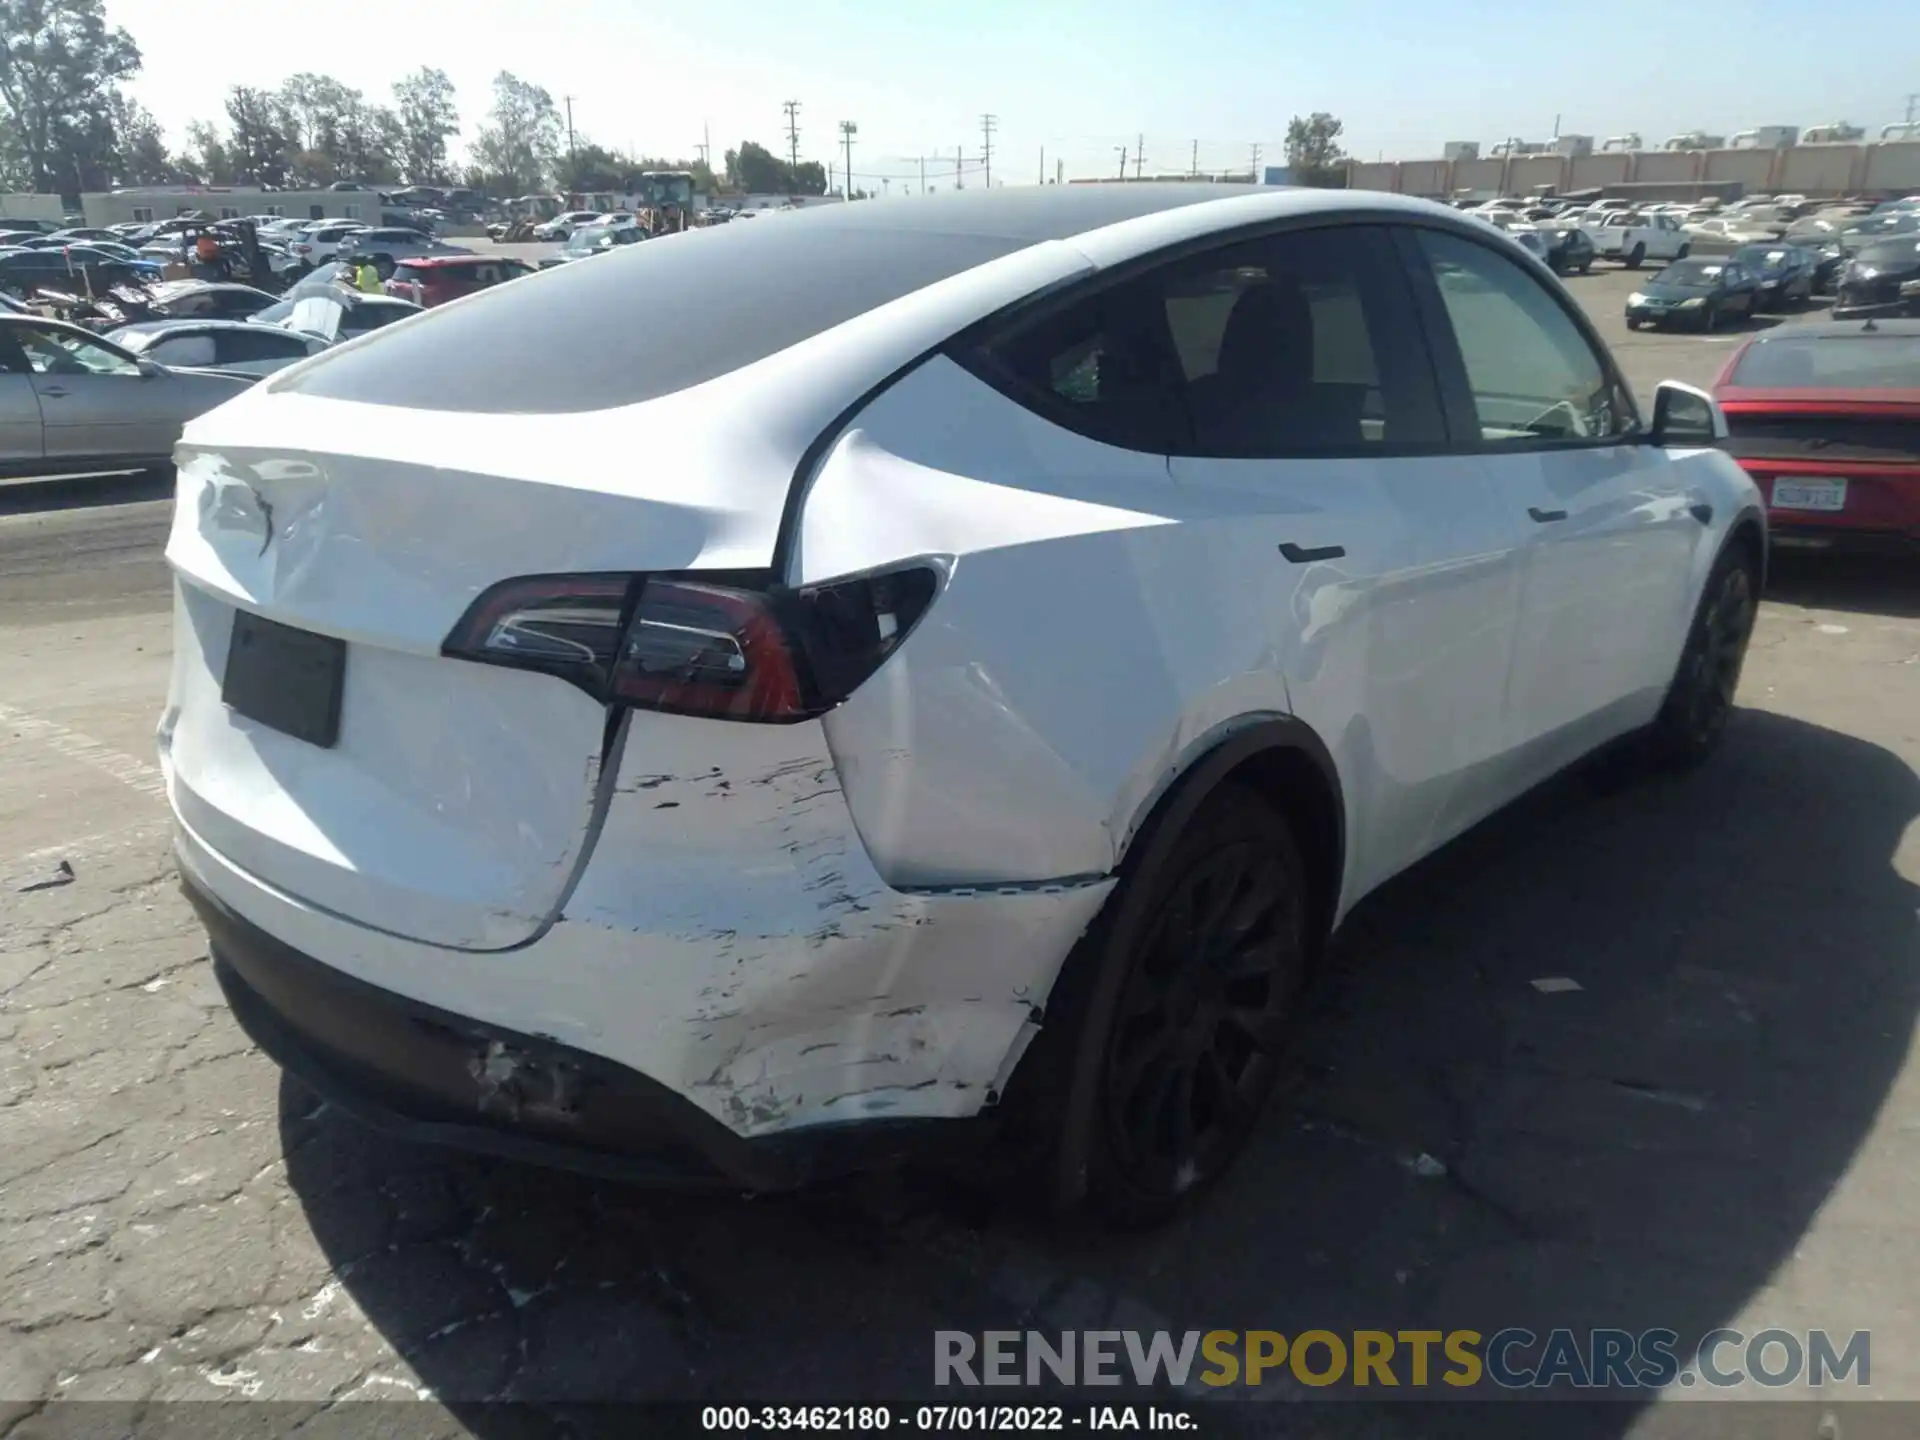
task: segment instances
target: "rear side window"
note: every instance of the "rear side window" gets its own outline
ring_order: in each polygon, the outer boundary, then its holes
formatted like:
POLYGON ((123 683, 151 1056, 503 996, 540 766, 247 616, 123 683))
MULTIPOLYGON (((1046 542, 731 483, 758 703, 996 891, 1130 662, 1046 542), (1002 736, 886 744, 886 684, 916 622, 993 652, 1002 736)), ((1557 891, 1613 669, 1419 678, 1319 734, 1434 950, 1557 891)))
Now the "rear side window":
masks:
POLYGON ((1450 233, 1419 229, 1413 241, 1433 280, 1457 347, 1473 411, 1472 422, 1483 445, 1524 448, 1544 443, 1604 443, 1638 428, 1632 402, 1600 354, 1554 295, 1518 264, 1490 248, 1450 233))
POLYGON ((189 367, 210 366, 216 363, 216 347, 213 338, 205 333, 178 336, 160 341, 147 350, 146 355, 161 365, 189 367))
POLYGON ((296 336, 263 327, 250 327, 245 330, 221 331, 217 337, 218 362, 228 364, 305 356, 309 348, 296 336))
POLYGON ((1384 234, 1375 227, 1345 226, 1281 234, 1169 263, 1133 279, 1021 319, 959 357, 1023 405, 1095 439, 1132 449, 1230 459, 1440 448, 1446 442, 1440 407, 1409 295, 1384 234))

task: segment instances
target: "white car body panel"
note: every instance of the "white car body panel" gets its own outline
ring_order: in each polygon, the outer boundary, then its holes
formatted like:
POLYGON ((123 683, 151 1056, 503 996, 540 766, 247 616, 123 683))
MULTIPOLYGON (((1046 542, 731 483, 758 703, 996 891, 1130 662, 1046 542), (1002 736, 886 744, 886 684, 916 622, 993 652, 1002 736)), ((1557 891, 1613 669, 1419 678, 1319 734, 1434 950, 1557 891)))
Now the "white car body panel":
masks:
POLYGON ((715 752, 712 723, 661 715, 631 716, 601 838, 562 919, 525 948, 478 954, 429 945, 372 929, 290 896, 233 863, 185 818, 178 774, 163 756, 180 823, 178 857, 189 877, 257 926, 354 977, 465 1016, 546 1037, 625 1064, 682 1094, 743 1137, 864 1117, 949 1118, 974 1114, 1018 1062, 1063 957, 1111 891, 1112 881, 1002 893, 912 894, 889 889, 875 874, 848 816, 820 726, 728 726, 725 752, 715 752))
MULTIPOLYGON (((288 393, 283 374, 187 427, 168 560, 178 580, 175 666, 160 744, 188 876, 244 919, 326 965, 408 998, 630 1065, 745 1137, 852 1119, 970 1116, 1006 1084, 1064 959, 1111 891, 1128 844, 1157 798, 1225 735, 1269 719, 1304 722, 1333 756, 1346 813, 1347 857, 1335 912, 1523 789, 1548 740, 1624 727, 1656 701, 1712 556, 1758 496, 1728 456, 1626 447, 1570 455, 1235 462, 1176 459, 1107 447, 1035 416, 933 349, 1019 298, 1228 226, 1352 209, 1350 195, 1272 191, 1150 215, 983 264, 704 384, 615 410, 552 414, 426 412, 288 393), (919 558, 941 570, 945 586, 908 640, 837 709, 795 725, 755 725, 626 710, 611 730, 601 704, 558 678, 440 656, 440 645, 477 596, 501 579, 553 573, 766 569, 805 586, 919 558), (348 672, 339 744, 324 751, 235 715, 219 699, 228 630, 238 609, 346 641, 348 672), (1548 541, 1526 518, 1526 506, 1571 493, 1579 521, 1548 541), (1345 557, 1290 564, 1280 545, 1345 547, 1345 557)), ((382 339, 379 332, 300 364, 305 376, 382 339)), ((1368 196, 1372 212, 1428 213, 1416 202, 1368 196)), ((399 323, 426 327, 481 295, 399 323)))
POLYGON ((1600 255, 1618 259, 1629 256, 1636 247, 1643 247, 1646 260, 1665 261, 1676 258, 1688 247, 1690 238, 1673 215, 1664 214, 1651 217, 1642 224, 1614 223, 1590 223, 1585 226, 1600 255))

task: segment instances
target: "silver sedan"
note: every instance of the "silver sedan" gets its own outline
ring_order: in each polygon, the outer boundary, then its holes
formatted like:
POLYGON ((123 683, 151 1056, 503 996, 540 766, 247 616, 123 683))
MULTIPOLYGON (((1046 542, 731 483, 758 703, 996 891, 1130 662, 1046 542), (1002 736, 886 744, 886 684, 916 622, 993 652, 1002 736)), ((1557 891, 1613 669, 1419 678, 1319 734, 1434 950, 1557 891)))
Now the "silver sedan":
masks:
POLYGON ((8 477, 73 475, 150 468, 168 464, 184 423, 248 388, 256 377, 174 370, 137 356, 78 327, 35 316, 0 314, 0 474, 8 477))

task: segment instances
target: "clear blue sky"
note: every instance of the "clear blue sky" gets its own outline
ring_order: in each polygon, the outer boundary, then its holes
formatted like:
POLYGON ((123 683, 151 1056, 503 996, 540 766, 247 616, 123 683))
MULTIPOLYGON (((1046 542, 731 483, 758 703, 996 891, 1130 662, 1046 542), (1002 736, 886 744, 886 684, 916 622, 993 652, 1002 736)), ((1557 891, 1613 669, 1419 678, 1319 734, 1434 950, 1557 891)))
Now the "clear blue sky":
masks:
POLYGON ((988 0, 938 5, 915 0, 337 0, 294 9, 213 0, 107 0, 109 17, 132 32, 147 60, 135 90, 178 141, 189 119, 220 116, 227 85, 275 85, 296 69, 327 72, 383 101, 394 78, 422 62, 444 68, 455 81, 468 134, 483 120, 491 77, 504 67, 573 101, 578 133, 616 148, 690 157, 709 126, 715 159, 745 137, 785 153, 783 99, 801 100, 801 158, 839 159, 837 121, 856 120, 855 176, 919 177, 918 155, 950 185, 955 151, 964 146, 970 184, 977 184, 981 113, 997 114, 995 179, 1028 184, 1063 160, 1067 175, 1111 173, 1144 133, 1147 168, 1186 169, 1197 139, 1201 168, 1245 167, 1252 141, 1277 163, 1288 117, 1324 108, 1346 121, 1348 150, 1367 159, 1430 157, 1448 139, 1547 138, 1558 113, 1563 131, 1604 136, 1639 130, 1651 144, 1678 131, 1851 120, 1873 131, 1904 116, 1905 92, 1920 89, 1920 29, 1911 0, 1856 0, 1827 8, 1795 0, 1746 0, 1734 7, 1687 7, 1649 0, 1556 7, 1514 0, 1385 0, 1306 7, 1209 0, 1150 6, 1135 0, 988 0))

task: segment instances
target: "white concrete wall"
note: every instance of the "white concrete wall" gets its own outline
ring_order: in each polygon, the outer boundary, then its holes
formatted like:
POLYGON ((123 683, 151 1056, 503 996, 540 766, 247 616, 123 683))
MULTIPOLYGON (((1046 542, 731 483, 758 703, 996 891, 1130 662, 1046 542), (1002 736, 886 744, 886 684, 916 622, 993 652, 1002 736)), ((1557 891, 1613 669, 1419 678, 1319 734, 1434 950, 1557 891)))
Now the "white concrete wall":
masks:
POLYGON ((60 196, 29 193, 0 193, 0 219, 43 220, 58 224, 63 222, 66 213, 64 203, 60 196))

